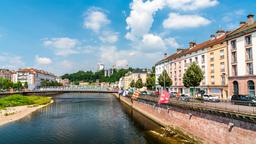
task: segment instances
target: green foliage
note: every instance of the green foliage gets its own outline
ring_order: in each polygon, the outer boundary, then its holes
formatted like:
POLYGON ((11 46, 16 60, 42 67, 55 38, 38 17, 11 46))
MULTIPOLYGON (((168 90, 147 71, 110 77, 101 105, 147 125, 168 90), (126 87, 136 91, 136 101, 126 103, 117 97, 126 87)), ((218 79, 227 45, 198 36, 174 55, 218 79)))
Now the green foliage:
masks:
POLYGON ((127 72, 131 71, 132 72, 141 69, 136 69, 131 68, 127 69, 117 69, 119 70, 114 69, 112 75, 107 77, 104 76, 104 70, 98 71, 99 72, 85 71, 79 71, 75 73, 70 74, 66 74, 61 77, 64 79, 68 79, 72 82, 75 83, 79 83, 79 81, 90 82, 90 83, 95 82, 97 81, 95 80, 99 80, 99 82, 106 82, 110 83, 114 82, 119 81, 120 78, 124 76, 127 72))
POLYGON ((28 83, 26 81, 24 84, 24 88, 28 88, 28 83))
POLYGON ((15 95, 8 96, 1 98, 0 99, 0 109, 7 108, 5 107, 10 107, 26 105, 41 105, 49 103, 51 100, 51 98, 50 97, 36 96, 24 96, 17 94, 15 95))
POLYGON ((133 79, 130 84, 130 87, 133 87, 131 88, 135 87, 135 81, 133 79))
POLYGON ((57 82, 58 81, 56 81, 42 80, 41 83, 41 87, 54 86, 62 86, 62 84, 57 82))
POLYGON ((164 70, 161 75, 160 75, 158 79, 159 85, 161 85, 162 87, 166 86, 164 87, 170 87, 172 85, 172 81, 170 77, 168 75, 166 71, 167 70, 164 70))
POLYGON ((149 75, 146 80, 146 84, 145 84, 147 88, 147 89, 152 90, 153 90, 153 89, 155 86, 155 77, 154 76, 152 77, 149 75))
POLYGON ((183 82, 184 86, 188 88, 189 87, 194 87, 199 86, 201 81, 202 81, 204 77, 203 78, 203 73, 201 69, 197 64, 193 62, 190 66, 186 71, 184 74, 183 78, 183 82))
POLYGON ((143 83, 141 78, 140 78, 136 81, 135 86, 137 88, 142 88, 143 87, 143 83))

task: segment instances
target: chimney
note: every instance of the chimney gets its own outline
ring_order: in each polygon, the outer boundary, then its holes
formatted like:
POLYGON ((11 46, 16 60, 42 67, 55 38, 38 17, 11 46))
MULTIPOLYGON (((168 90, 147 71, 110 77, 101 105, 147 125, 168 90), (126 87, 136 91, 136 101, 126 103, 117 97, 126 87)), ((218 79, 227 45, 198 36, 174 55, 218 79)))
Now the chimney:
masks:
POLYGON ((249 14, 247 17, 248 19, 247 20, 247 24, 250 25, 254 23, 254 15, 253 14, 249 14))
POLYGON ((177 48, 178 49, 175 51, 180 52, 185 49, 181 48, 177 48))
POLYGON ((189 42, 189 48, 191 48, 195 46, 197 44, 194 42, 189 42))
POLYGON ((246 24, 246 22, 242 21, 240 23, 240 27, 246 24))
POLYGON ((164 58, 168 57, 167 56, 167 53, 164 53, 164 58))
POLYGON ((217 37, 213 34, 209 37, 211 37, 211 40, 213 40, 217 37))
POLYGON ((225 31, 223 30, 218 30, 216 33, 216 38, 218 38, 224 35, 225 33, 225 31))

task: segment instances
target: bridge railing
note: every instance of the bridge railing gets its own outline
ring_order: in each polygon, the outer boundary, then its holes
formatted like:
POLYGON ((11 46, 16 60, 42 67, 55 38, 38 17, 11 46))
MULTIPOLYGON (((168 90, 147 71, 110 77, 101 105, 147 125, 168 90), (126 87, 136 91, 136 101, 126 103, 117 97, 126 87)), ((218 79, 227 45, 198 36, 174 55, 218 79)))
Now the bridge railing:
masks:
POLYGON ((107 88, 108 87, 94 86, 54 86, 52 87, 43 87, 33 90, 36 91, 112 91, 107 88))

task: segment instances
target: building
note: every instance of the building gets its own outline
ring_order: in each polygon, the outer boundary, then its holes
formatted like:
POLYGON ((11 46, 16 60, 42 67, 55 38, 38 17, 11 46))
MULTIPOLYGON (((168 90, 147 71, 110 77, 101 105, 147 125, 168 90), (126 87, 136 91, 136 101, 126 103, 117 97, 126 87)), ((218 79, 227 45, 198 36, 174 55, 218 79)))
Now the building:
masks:
POLYGON ((139 71, 130 72, 126 73, 124 77, 120 78, 118 86, 120 87, 118 88, 122 88, 127 89, 130 87, 130 83, 134 80, 135 83, 140 77, 142 80, 143 85, 145 82, 146 84, 147 74, 148 76, 148 71, 146 70, 137 70, 139 71))
POLYGON ((109 69, 104 70, 104 75, 105 77, 109 77, 114 73, 114 69, 111 68, 109 69))
POLYGON ((2 78, 7 79, 12 81, 13 77, 13 75, 15 72, 16 71, 12 71, 8 69, 0 69, 0 78, 2 78))
POLYGON ((240 27, 229 33, 226 39, 228 44, 229 75, 228 79, 229 87, 229 94, 230 96, 234 94, 242 94, 246 95, 255 96, 256 71, 256 24, 254 20, 254 15, 251 14, 247 16, 247 22, 242 22, 240 23, 240 27))
POLYGON ((25 69, 20 69, 16 71, 16 72, 13 76, 15 77, 13 78, 14 82, 16 82, 20 81, 24 86, 24 83, 26 83, 28 84, 28 88, 29 90, 33 90, 40 87, 41 83, 41 81, 45 80, 52 81, 56 81, 57 77, 53 74, 45 71, 32 68, 23 68, 25 69))
POLYGON ((164 56, 164 58, 155 64, 155 78, 156 88, 160 88, 162 86, 159 86, 158 77, 159 79, 159 77, 163 72, 165 69, 167 72, 168 68, 167 67, 169 63, 170 62, 168 56, 167 58, 167 53, 165 53, 164 56))
MULTIPOLYGON (((156 64, 156 80, 165 68, 172 81, 172 86, 168 89, 173 92, 178 92, 182 94, 192 95, 194 88, 185 88, 183 84, 183 76, 189 66, 193 62, 197 63, 202 70, 204 74, 204 78, 199 87, 195 87, 197 92, 204 90, 206 94, 216 95, 220 97, 224 97, 223 95, 227 96, 227 83, 219 83, 218 81, 223 73, 227 74, 227 69, 223 69, 217 72, 212 75, 213 71, 209 71, 209 68, 214 65, 217 67, 222 67, 219 65, 223 65, 223 61, 226 68, 227 66, 227 57, 223 56, 221 60, 219 55, 221 50, 221 54, 226 54, 227 48, 225 43, 225 39, 226 33, 223 31, 217 31, 216 35, 210 39, 204 42, 197 44, 194 42, 190 42, 188 49, 179 49, 173 54, 162 60, 156 64), (216 55, 212 54, 216 53, 216 55)), ((227 80, 227 75, 226 78, 227 80)))
POLYGON ((99 71, 104 70, 105 66, 104 64, 100 63, 98 63, 97 66, 97 71, 99 71))

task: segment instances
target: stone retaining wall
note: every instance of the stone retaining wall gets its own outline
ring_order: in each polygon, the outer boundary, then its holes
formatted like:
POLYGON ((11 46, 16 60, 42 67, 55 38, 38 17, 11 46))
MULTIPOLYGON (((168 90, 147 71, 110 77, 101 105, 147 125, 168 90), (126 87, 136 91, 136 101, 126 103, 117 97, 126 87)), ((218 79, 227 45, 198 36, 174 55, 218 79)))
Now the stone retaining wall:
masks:
POLYGON ((120 97, 121 101, 133 107, 134 109, 163 126, 170 126, 174 128, 182 131, 186 134, 192 136, 196 139, 205 143, 214 144, 214 143, 223 144, 256 144, 256 125, 252 123, 241 121, 223 117, 197 112, 187 110, 183 110, 179 108, 174 108, 166 109, 157 107, 147 104, 135 101, 132 104, 129 98, 124 97, 120 97))

